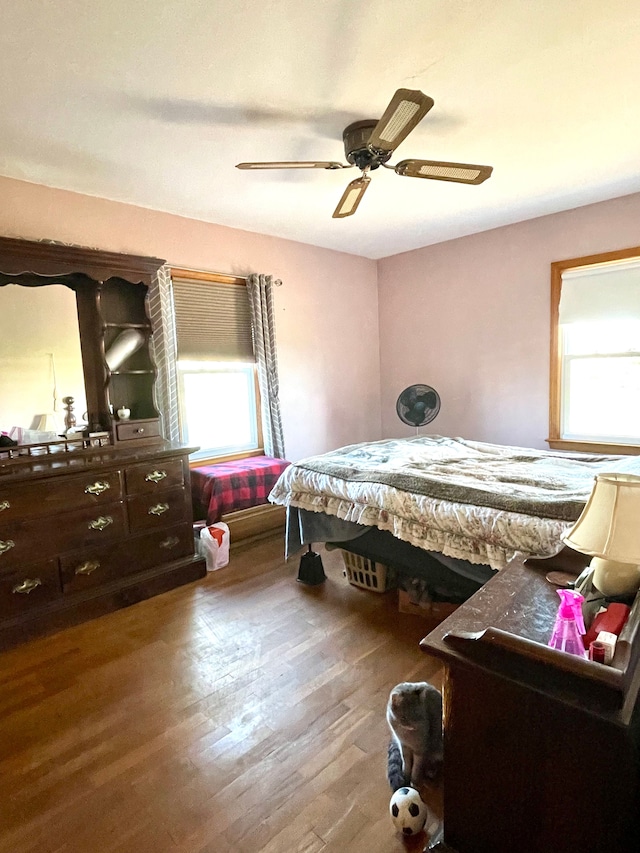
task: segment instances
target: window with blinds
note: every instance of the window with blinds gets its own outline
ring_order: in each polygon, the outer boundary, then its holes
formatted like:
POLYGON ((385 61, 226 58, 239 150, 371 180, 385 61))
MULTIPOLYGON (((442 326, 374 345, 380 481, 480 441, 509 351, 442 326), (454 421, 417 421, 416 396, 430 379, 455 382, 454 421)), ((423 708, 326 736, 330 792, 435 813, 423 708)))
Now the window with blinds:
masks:
POLYGON ((552 265, 552 324, 550 446, 612 452, 635 452, 640 446, 640 248, 623 252, 552 265))
POLYGON ((209 273, 172 269, 172 278, 176 333, 179 410, 182 441, 200 448, 191 458, 196 462, 249 455, 260 451, 262 440, 259 418, 259 396, 253 347, 250 305, 244 279, 209 273))
POLYGON ((211 278, 190 278, 172 274, 178 359, 247 362, 254 362, 250 307, 245 282, 241 279, 229 279, 222 281, 211 278))

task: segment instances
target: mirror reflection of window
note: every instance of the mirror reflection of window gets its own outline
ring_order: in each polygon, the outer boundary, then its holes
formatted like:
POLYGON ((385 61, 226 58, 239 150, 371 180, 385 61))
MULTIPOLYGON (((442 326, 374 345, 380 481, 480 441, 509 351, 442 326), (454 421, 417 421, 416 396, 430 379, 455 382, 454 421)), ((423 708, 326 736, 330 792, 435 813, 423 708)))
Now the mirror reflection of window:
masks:
POLYGON ((13 426, 36 431, 45 425, 60 434, 65 432, 65 408, 62 398, 69 395, 75 398, 74 409, 79 424, 86 409, 86 402, 75 293, 69 287, 55 284, 37 287, 8 284, 0 288, 0 430, 8 432, 13 426))

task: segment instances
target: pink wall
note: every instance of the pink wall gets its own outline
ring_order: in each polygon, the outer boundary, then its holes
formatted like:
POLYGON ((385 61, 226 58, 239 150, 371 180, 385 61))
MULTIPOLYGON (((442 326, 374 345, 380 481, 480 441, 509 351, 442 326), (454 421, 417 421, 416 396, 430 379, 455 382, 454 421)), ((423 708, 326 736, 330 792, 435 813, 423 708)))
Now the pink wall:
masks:
POLYGON ((436 420, 422 431, 492 442, 547 448, 548 423, 550 262, 640 245, 640 193, 531 220, 390 257, 378 262, 378 290, 380 326, 382 429, 385 436, 411 435, 416 431, 401 424, 394 411, 397 394, 408 385, 419 381, 434 386, 442 397, 442 409, 436 420))
POLYGON ((284 286, 275 290, 276 317, 282 409, 287 457, 292 460, 354 442, 380 438, 380 399, 376 262, 350 255, 136 207, 0 177, 0 235, 31 239, 48 238, 115 251, 160 257, 175 265, 241 275, 261 271, 282 279, 284 286))
POLYGON ((275 292, 281 392, 287 456, 293 460, 349 443, 415 432, 401 424, 394 411, 398 392, 411 383, 424 382, 439 389, 443 410, 428 431, 502 443, 546 448, 548 414, 549 266, 552 261, 640 244, 640 193, 446 242, 376 262, 310 246, 0 177, 0 234, 34 239, 45 237, 111 250, 158 256, 176 265, 239 274, 264 271, 282 279, 285 284, 275 292))

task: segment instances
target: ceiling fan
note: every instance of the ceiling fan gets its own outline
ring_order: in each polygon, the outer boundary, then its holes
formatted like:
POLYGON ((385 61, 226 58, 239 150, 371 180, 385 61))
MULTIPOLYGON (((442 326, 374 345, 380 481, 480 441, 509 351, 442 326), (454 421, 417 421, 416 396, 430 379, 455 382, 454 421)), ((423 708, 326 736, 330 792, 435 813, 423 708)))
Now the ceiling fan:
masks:
POLYGON ((450 162, 412 159, 402 160, 394 166, 387 164, 394 151, 434 105, 433 99, 420 91, 401 88, 396 91, 379 121, 369 119, 357 121, 348 125, 343 132, 343 141, 348 165, 335 161, 295 161, 249 162, 237 164, 237 169, 342 169, 357 166, 363 174, 348 185, 333 214, 333 218, 343 218, 354 214, 371 180, 369 173, 381 166, 394 170, 398 175, 469 184, 480 184, 490 177, 493 167, 450 162))

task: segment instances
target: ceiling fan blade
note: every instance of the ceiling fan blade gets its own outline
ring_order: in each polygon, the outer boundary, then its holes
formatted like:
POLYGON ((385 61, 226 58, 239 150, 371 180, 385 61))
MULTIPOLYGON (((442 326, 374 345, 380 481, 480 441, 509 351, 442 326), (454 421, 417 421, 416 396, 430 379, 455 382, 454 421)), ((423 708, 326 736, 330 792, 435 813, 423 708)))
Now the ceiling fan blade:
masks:
POLYGON ((477 185, 488 179, 492 175, 493 167, 489 166, 475 165, 442 161, 408 159, 400 162, 393 168, 398 175, 477 185))
POLYGON ((426 114, 435 105, 433 99, 418 90, 398 89, 394 95, 378 123, 373 130, 369 142, 370 147, 380 151, 389 152, 393 151, 417 125, 426 114))
POLYGON ((356 210, 371 180, 372 179, 365 175, 349 183, 338 204, 331 218, 343 218, 352 215, 356 210))
POLYGON ((254 169, 333 169, 350 168, 351 166, 332 161, 276 161, 272 162, 248 162, 237 164, 236 168, 245 170, 254 169))

